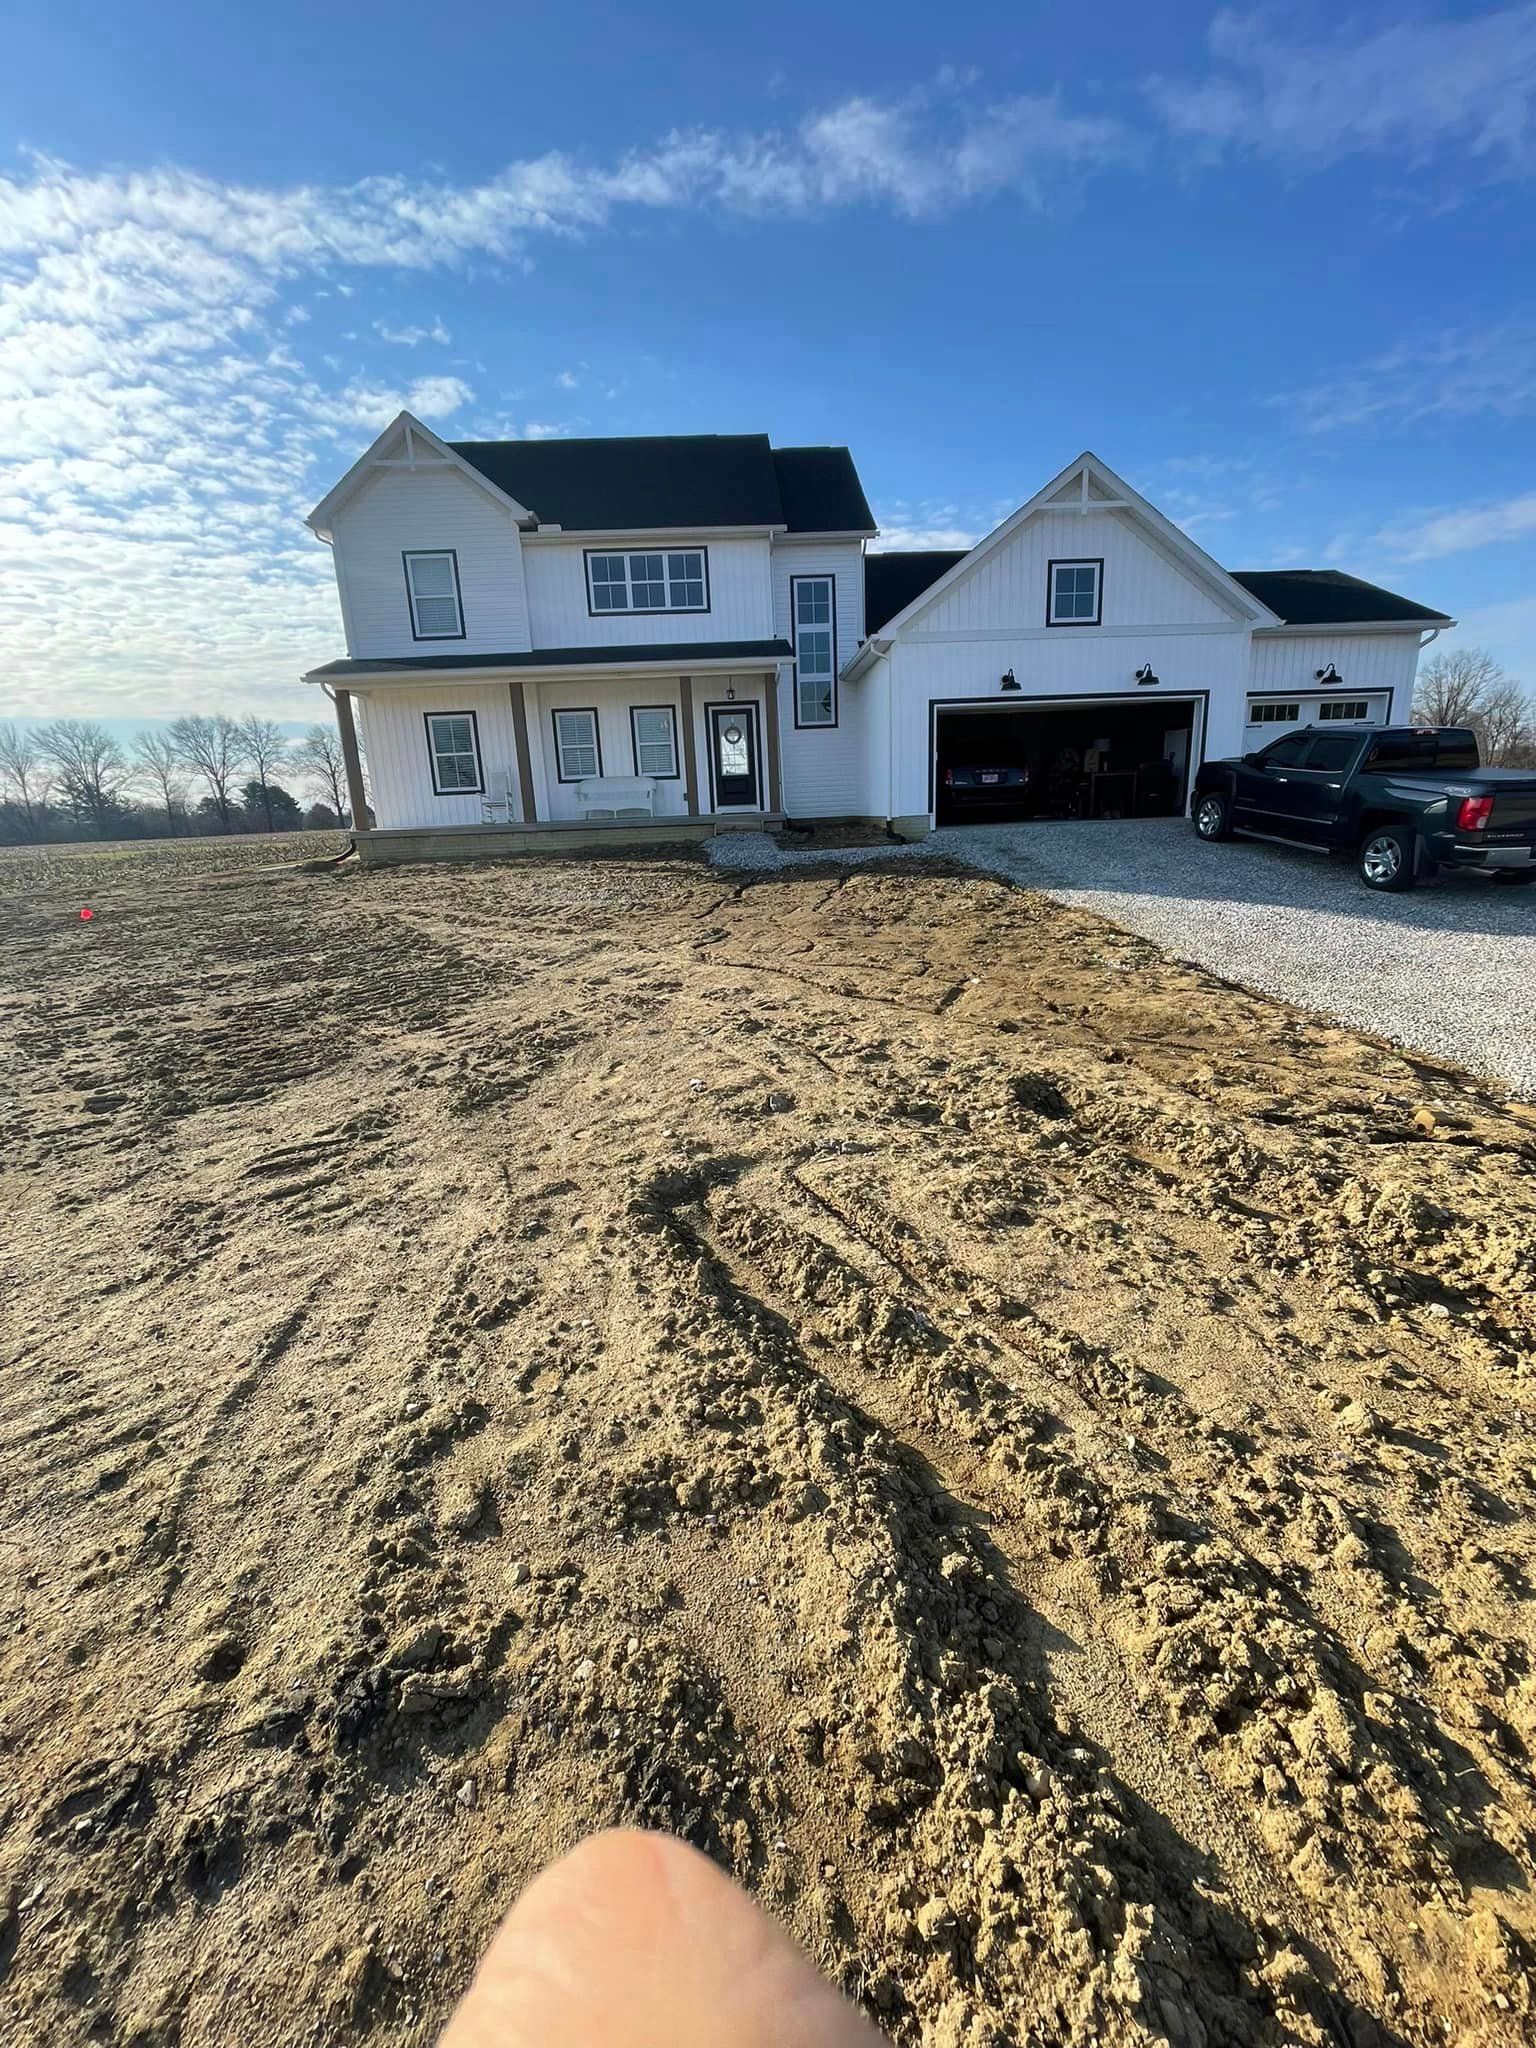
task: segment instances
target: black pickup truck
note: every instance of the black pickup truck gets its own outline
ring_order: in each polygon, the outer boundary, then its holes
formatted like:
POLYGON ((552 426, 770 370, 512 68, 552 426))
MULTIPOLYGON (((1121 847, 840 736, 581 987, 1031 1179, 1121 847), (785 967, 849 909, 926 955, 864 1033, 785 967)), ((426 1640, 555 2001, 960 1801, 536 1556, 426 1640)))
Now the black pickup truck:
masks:
POLYGON ((1473 731, 1449 727, 1351 727, 1311 725, 1288 732, 1259 752, 1200 765, 1189 808, 1198 836, 1214 842, 1244 832, 1357 855, 1362 882, 1376 890, 1403 891, 1443 866, 1487 871, 1496 881, 1528 884, 1536 879, 1536 772, 1483 768, 1473 731))

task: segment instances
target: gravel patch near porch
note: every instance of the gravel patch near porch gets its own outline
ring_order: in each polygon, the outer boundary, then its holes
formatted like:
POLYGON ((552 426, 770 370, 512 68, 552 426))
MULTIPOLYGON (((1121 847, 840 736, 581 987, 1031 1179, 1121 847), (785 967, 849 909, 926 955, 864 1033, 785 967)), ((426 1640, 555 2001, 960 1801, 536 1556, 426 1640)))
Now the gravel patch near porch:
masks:
POLYGON ((1185 819, 943 827, 919 845, 783 853, 767 835, 729 835, 709 843, 709 857, 718 866, 745 870, 944 856, 1100 914, 1229 979, 1315 1010, 1346 1024, 1464 1067, 1528 1100, 1536 1093, 1536 891, 1497 886, 1477 877, 1445 875, 1400 897, 1367 892, 1346 863, 1253 841, 1201 843, 1185 819))

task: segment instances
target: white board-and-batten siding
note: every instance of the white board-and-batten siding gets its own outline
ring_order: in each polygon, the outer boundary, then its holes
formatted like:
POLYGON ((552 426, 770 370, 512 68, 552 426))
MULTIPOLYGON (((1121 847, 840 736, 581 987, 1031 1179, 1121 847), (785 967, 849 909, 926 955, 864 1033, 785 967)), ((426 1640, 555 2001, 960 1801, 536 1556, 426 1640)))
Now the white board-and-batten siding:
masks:
POLYGON ((864 631, 863 549, 860 542, 779 542, 772 550, 773 634, 794 643, 794 630, 790 596, 792 577, 829 575, 834 579, 836 620, 837 725, 797 728, 795 721, 796 689, 794 670, 786 664, 779 689, 781 767, 784 810, 790 817, 805 819, 884 814, 884 787, 872 792, 869 775, 871 702, 866 680, 843 683, 840 670, 857 650, 864 631))
POLYGON ((1088 626, 1047 626, 1048 567, 1052 560, 1102 560, 1100 631, 1145 627, 1229 626, 1237 622, 1235 613, 1153 544, 1147 535, 1118 513, 1059 514, 1046 512, 1028 521, 911 620, 902 638, 977 632, 1036 630, 1064 639, 1096 630, 1088 626))
POLYGON ((1253 692, 1308 691, 1317 689, 1317 671, 1332 663, 1347 693, 1385 690, 1394 693, 1388 720, 1406 721, 1410 713, 1413 685, 1420 651, 1418 631, 1378 634, 1296 635, 1255 633, 1249 686, 1253 692))
POLYGON ((354 658, 527 651, 531 643, 519 531, 512 515, 454 467, 379 469, 334 516, 332 539, 349 653, 354 658), (452 550, 456 556, 464 629, 463 639, 416 640, 403 566, 406 552, 452 550))
POLYGON ((395 686, 355 698, 361 743, 368 766, 377 823, 386 829, 479 824, 482 820, 482 796, 478 793, 435 793, 425 714, 471 712, 475 716, 486 794, 501 797, 510 773, 515 807, 517 790, 511 699, 506 679, 495 682, 412 689, 395 686))
POLYGON ((767 639, 772 631, 769 585, 769 543, 766 538, 713 539, 704 534, 663 543, 638 539, 605 543, 530 542, 523 551, 534 646, 625 646, 767 639), (586 562, 587 553, 663 553, 681 549, 704 551, 707 556, 708 610, 700 611, 626 613, 590 612, 586 562))

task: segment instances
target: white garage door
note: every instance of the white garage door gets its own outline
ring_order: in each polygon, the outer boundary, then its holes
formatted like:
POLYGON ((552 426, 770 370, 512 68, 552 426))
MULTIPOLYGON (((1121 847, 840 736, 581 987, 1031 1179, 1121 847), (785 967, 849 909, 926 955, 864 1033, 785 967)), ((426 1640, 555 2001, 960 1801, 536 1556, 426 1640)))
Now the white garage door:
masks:
POLYGON ((1243 751, 1256 751, 1287 732, 1308 724, 1337 724, 1342 728, 1385 723, 1390 702, 1390 693, 1358 693, 1336 690, 1326 693, 1273 694, 1249 697, 1243 751))

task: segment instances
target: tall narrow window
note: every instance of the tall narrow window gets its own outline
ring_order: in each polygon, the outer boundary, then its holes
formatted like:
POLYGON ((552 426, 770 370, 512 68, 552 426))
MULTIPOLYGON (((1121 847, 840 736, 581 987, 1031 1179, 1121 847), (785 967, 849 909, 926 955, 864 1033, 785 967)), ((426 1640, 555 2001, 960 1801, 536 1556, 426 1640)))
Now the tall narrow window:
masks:
POLYGON ((659 779, 676 779, 678 775, 675 711, 672 706, 633 706, 630 713, 636 775, 659 779))
POLYGON ((835 655, 836 623, 835 586, 831 576, 791 577, 791 606, 795 654, 795 723, 797 727, 829 727, 837 724, 835 655))
POLYGON ((403 557, 413 636, 417 640, 465 638, 455 550, 406 552, 403 557))
POLYGON ((586 555, 590 612, 594 615, 617 612, 709 611, 707 552, 704 548, 626 553, 590 551, 586 555))
POLYGON ((439 795, 474 794, 483 790, 476 719, 473 712, 425 714, 434 793, 439 795))
POLYGON ((1101 621, 1102 559, 1053 560, 1048 565, 1047 625, 1098 625, 1101 621))
POLYGON ((552 713, 557 757, 557 779, 561 782, 570 782, 601 775, 601 761, 595 709, 558 709, 552 713))

